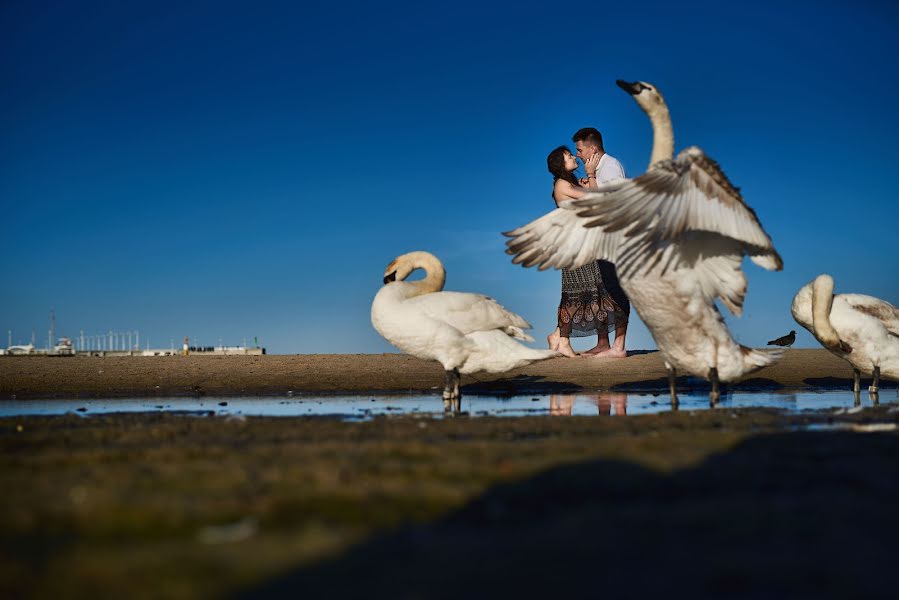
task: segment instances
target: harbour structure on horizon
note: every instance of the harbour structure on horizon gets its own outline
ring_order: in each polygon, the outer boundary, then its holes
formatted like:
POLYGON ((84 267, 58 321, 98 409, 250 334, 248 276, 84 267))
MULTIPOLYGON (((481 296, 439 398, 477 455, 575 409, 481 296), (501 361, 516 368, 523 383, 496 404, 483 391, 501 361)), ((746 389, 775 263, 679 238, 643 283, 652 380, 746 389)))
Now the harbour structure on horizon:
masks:
POLYGON ((75 355, 84 356, 178 356, 201 355, 221 356, 228 355, 265 355, 267 350, 263 347, 229 346, 218 345, 220 346, 189 346, 185 349, 172 347, 166 348, 151 348, 127 350, 98 350, 78 352, 75 355))
POLYGON ((51 309, 47 343, 46 347, 37 348, 35 332, 32 331, 30 343, 13 344, 13 331, 8 329, 7 348, 0 348, 0 356, 167 356, 195 354, 202 355, 266 355, 266 350, 257 343, 252 347, 248 346, 245 339, 242 345, 224 346, 220 337, 218 346, 188 346, 188 338, 185 337, 183 349, 176 350, 173 343, 167 348, 151 348, 149 339, 145 337, 145 347, 141 348, 140 331, 135 330, 123 331, 110 330, 106 333, 99 333, 95 335, 85 335, 84 330, 80 330, 77 338, 71 338, 66 336, 56 337, 55 313, 51 309))
POLYGON ((100 357, 123 356, 153 356, 208 355, 265 355, 267 350, 263 347, 248 347, 244 345, 230 346, 188 346, 184 348, 150 348, 149 343, 145 349, 135 348, 108 349, 104 347, 81 350, 75 349, 72 340, 63 336, 52 348, 39 348, 31 344, 8 345, 6 349, 0 348, 0 356, 96 356, 100 357))

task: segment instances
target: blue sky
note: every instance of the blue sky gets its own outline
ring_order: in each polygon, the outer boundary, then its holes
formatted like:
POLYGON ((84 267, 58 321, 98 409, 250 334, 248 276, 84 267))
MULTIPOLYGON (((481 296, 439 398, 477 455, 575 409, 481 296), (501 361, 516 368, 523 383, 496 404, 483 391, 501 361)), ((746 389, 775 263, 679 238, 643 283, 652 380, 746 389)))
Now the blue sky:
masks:
MULTIPOLYGON (((750 285, 743 319, 728 319, 738 341, 755 346, 795 328, 788 308, 795 290, 821 272, 834 275, 838 292, 867 293, 899 304, 898 212, 894 176, 899 157, 898 6, 892 2, 707 2, 573 3, 564 7, 534 2, 494 3, 48 2, 9 0, 0 4, 0 196, 2 211, 0 326, 17 340, 46 339, 49 309, 56 311, 58 334, 137 330, 156 347, 188 335, 199 344, 236 344, 257 335, 272 353, 394 351, 370 326, 369 307, 387 263, 398 254, 423 248, 440 256, 448 268, 447 289, 487 293, 533 322, 538 339, 553 328, 561 276, 510 265, 500 234, 553 208, 544 156, 582 126, 597 126, 631 177, 644 172, 652 143, 649 122, 633 101, 613 84, 616 79, 652 81, 664 93, 672 112, 677 149, 696 144, 717 160, 757 213, 785 261, 784 272, 770 273, 745 262, 750 285)), ((652 348, 651 336, 635 319, 628 347, 652 348)), ((797 345, 815 344, 803 329, 797 345)))

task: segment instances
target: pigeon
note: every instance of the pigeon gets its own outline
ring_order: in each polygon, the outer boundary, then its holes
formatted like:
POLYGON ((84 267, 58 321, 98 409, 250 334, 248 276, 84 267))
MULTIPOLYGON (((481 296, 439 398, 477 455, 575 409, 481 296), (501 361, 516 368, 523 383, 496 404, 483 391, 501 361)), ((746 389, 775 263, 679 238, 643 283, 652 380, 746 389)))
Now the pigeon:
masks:
POLYGON ((795 330, 791 330, 788 334, 773 340, 767 342, 767 345, 786 346, 791 346, 795 341, 795 330))

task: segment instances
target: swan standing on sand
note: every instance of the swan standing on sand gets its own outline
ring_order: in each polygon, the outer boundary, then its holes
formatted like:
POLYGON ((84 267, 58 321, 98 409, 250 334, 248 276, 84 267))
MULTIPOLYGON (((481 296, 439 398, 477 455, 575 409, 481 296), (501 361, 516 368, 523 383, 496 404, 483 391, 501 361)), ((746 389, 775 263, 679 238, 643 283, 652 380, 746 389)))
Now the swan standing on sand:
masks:
POLYGON ((877 394, 881 375, 899 381, 899 309, 887 302, 874 297, 858 294, 833 294, 834 280, 830 275, 822 274, 801 288, 793 299, 791 310, 794 319, 811 333, 830 352, 850 363, 853 367, 854 391, 857 396, 860 391, 860 374, 873 375, 873 380, 868 392, 877 394))
POLYGON ((675 382, 678 370, 708 378, 712 385, 710 398, 714 405, 719 397, 719 381, 730 382, 781 359, 784 349, 751 349, 735 342, 714 303, 717 297, 735 316, 741 313, 747 285, 741 266, 744 254, 767 270, 781 270, 782 261, 753 211, 718 166, 697 147, 686 148, 673 160, 674 139, 669 111, 660 93, 651 84, 617 82, 649 116, 653 127, 653 147, 648 171, 638 178, 608 184, 508 234, 507 252, 515 256, 513 262, 541 268, 574 268, 600 258, 616 263, 622 288, 649 329, 666 363, 673 406, 677 406, 675 382))
POLYGON ((442 291, 445 281, 445 270, 439 259, 427 252, 418 251, 402 255, 393 260, 385 270, 384 286, 376 295, 371 308, 372 324, 383 337, 403 351, 420 358, 436 360, 442 364, 446 373, 443 395, 445 409, 449 410, 452 402, 456 411, 460 409, 460 375, 481 371, 499 373, 559 355, 555 350, 533 350, 512 339, 534 341, 523 330, 531 327, 522 317, 507 310, 491 298, 479 294, 442 291), (413 271, 420 268, 428 274, 422 281, 404 281, 413 271))

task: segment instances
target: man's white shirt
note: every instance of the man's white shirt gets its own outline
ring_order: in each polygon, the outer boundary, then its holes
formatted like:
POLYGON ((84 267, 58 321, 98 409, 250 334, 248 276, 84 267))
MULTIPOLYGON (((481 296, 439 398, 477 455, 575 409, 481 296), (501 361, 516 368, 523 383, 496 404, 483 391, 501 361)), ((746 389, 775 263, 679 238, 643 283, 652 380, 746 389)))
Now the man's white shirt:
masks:
POLYGON ((626 178, 625 172, 620 162, 615 158, 607 153, 604 153, 600 159, 596 172, 597 182, 602 184, 617 180, 626 178))

